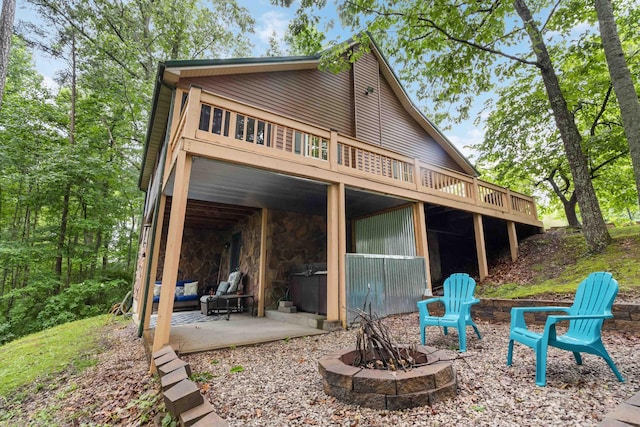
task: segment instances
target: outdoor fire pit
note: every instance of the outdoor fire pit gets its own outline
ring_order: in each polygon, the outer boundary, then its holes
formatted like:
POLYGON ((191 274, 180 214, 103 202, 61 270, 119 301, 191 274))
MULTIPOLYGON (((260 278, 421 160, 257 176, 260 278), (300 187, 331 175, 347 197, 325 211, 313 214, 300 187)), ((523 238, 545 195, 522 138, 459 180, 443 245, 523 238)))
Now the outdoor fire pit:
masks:
POLYGON ((418 406, 430 405, 456 395, 457 381, 453 366, 447 354, 434 348, 423 346, 400 344, 393 338, 392 328, 385 319, 374 314, 368 301, 368 292, 362 310, 352 310, 355 314, 354 324, 360 324, 355 334, 356 344, 354 348, 340 350, 322 357, 318 363, 319 371, 323 378, 323 386, 325 393, 347 403, 377 409, 397 410, 418 406))
POLYGON ((414 350, 407 348, 401 350, 414 359, 416 367, 405 370, 388 370, 364 368, 351 365, 359 352, 355 348, 339 351, 326 355, 319 360, 318 366, 323 379, 324 392, 346 403, 377 409, 394 410, 433 404, 455 396, 457 387, 456 375, 451 362, 446 360, 448 356, 444 353, 429 347, 419 346, 414 350))

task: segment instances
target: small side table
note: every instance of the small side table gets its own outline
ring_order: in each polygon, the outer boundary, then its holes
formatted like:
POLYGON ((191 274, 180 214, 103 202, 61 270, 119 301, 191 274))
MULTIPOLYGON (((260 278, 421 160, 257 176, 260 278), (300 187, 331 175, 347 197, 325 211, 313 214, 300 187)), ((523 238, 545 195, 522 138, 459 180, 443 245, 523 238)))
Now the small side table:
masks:
POLYGON ((253 295, 247 294, 242 294, 240 295, 236 294, 231 295, 222 295, 218 297, 225 301, 227 313, 227 322, 230 318, 231 310, 235 310, 238 312, 243 312, 246 307, 242 304, 242 300, 247 300, 248 303, 250 299, 251 310, 250 313, 252 317, 254 314, 254 308, 255 300, 253 295), (235 307, 231 307, 230 303, 233 299, 239 304, 235 307))

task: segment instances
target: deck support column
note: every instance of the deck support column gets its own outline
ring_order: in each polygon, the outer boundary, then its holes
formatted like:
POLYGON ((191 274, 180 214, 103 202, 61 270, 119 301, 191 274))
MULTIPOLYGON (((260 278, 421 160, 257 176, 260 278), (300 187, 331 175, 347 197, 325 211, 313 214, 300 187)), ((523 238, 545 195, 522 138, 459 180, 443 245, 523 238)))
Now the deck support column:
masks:
POLYGON ((176 166, 175 182, 171 206, 164 261, 161 292, 158 310, 157 322, 153 344, 153 352, 169 344, 171 321, 177 276, 178 272, 182 241, 192 161, 192 157, 181 149, 177 155, 176 166))
POLYGON ((267 278, 267 239, 268 241, 267 232, 269 211, 266 207, 262 209, 261 226, 260 260, 259 264, 258 285, 258 306, 257 317, 264 317, 265 313, 265 290, 267 278))
POLYGON ((343 183, 329 185, 327 192, 327 311, 327 321, 341 321, 344 328, 346 325, 346 295, 345 272, 344 260, 346 251, 346 235, 345 188, 343 183))
POLYGON ((507 221, 507 226, 511 258, 512 262, 515 262, 518 258, 518 243, 516 227, 514 221, 507 221))
POLYGON ((483 227, 482 214, 473 213, 473 218, 475 237, 477 256, 478 261, 479 277, 482 281, 488 274, 488 267, 486 253, 484 234, 483 227))
POLYGON ((163 225, 164 217, 164 212, 166 204, 166 195, 162 193, 157 207, 158 211, 156 222, 155 230, 150 230, 150 233, 155 233, 154 244, 151 249, 151 253, 148 253, 150 260, 149 272, 146 274, 149 278, 149 290, 146 296, 146 308, 143 323, 143 330, 148 330, 150 326, 150 317, 152 312, 153 302, 153 290, 156 280, 158 263, 163 225))
POLYGON ((425 266, 425 274, 427 295, 432 295, 432 287, 430 267, 426 221, 424 210, 424 202, 415 202, 413 205, 413 212, 416 247, 416 255, 424 258, 425 266))

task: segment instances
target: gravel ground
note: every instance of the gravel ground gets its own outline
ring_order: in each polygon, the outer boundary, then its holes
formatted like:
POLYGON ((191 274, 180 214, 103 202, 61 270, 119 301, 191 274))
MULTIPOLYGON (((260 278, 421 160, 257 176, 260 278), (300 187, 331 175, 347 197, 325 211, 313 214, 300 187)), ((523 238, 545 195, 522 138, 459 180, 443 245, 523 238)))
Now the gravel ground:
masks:
MULTIPOLYGON (((536 387, 535 382, 535 359, 533 349, 515 343, 513 367, 505 366, 508 341, 509 325, 477 322, 484 339, 478 340, 472 332, 468 334, 466 354, 458 358, 456 330, 445 337, 438 328, 427 328, 427 344, 449 352, 454 362, 458 380, 458 394, 454 399, 429 407, 420 407, 402 411, 375 410, 344 404, 324 394, 317 364, 318 358, 327 352, 355 345, 354 331, 340 331, 320 336, 300 338, 254 346, 233 348, 182 356, 197 374, 209 373, 213 377, 201 383, 203 389, 219 415, 228 421, 231 426, 476 426, 596 426, 605 415, 640 389, 640 337, 614 332, 604 332, 603 342, 627 382, 620 383, 602 359, 591 355, 583 355, 583 366, 577 366, 571 353, 553 348, 548 349, 547 387, 536 387)), ((418 317, 414 314, 390 317, 386 321, 395 333, 398 342, 411 344, 419 341, 418 317)))

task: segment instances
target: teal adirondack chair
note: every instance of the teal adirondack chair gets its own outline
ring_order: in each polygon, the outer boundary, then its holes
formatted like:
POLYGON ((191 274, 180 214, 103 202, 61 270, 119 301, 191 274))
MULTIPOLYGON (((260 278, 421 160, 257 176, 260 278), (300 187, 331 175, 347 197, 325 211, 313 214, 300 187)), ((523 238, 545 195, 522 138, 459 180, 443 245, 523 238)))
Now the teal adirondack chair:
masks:
POLYGON ((540 386, 546 386, 546 362, 548 345, 572 352, 578 365, 582 364, 581 352, 603 357, 620 382, 624 382, 623 378, 610 357, 601 340, 601 330, 604 319, 612 318, 611 308, 618 291, 617 281, 607 272, 594 272, 581 282, 577 290, 573 305, 569 307, 524 307, 512 308, 511 319, 510 338, 507 359, 507 366, 512 365, 513 342, 517 341, 534 349, 536 353, 536 384, 540 386), (528 330, 525 322, 524 313, 529 312, 545 312, 547 311, 568 313, 564 315, 549 315, 542 334, 528 330), (569 326, 567 332, 561 336, 556 336, 556 324, 563 321, 569 321, 569 326))
POLYGON ((448 332, 448 327, 452 327, 457 329, 459 338, 459 352, 466 352, 466 326, 469 325, 473 327, 479 339, 482 339, 477 326, 473 321, 471 317, 471 306, 481 301, 473 296, 476 284, 473 278, 464 273, 455 273, 448 277, 444 283, 444 296, 420 301, 417 302, 419 313, 421 340, 422 345, 425 345, 425 328, 428 326, 436 326, 443 327, 445 336, 448 332), (428 305, 436 302, 440 302, 444 304, 445 311, 443 316, 433 316, 429 314, 428 305))

